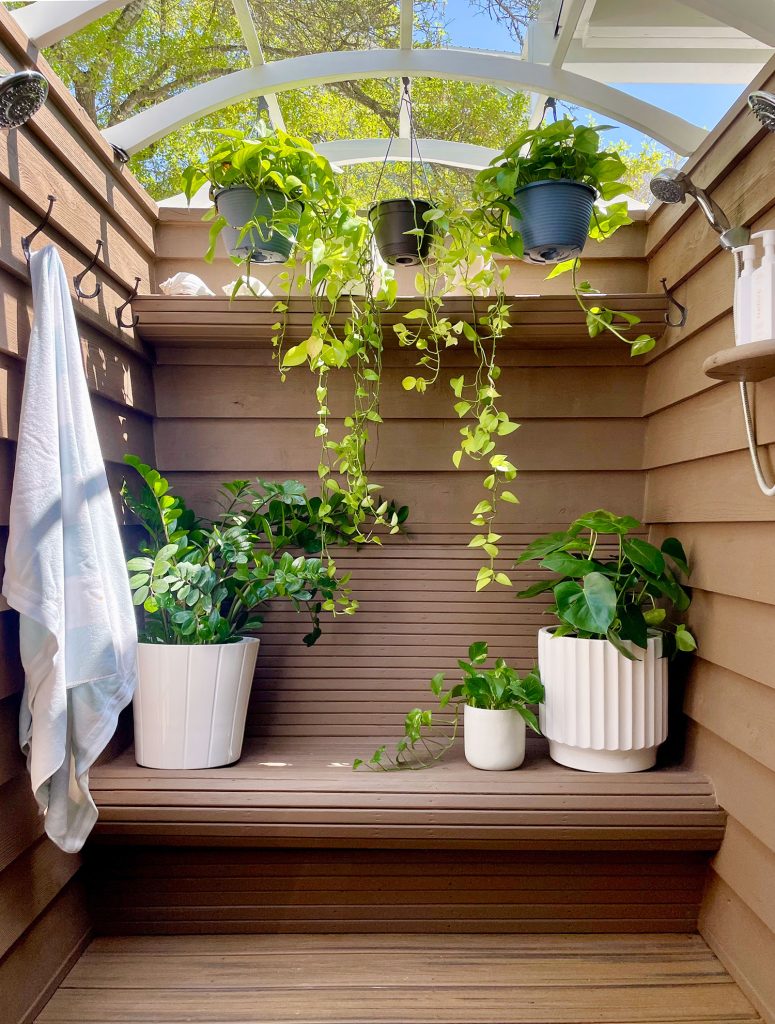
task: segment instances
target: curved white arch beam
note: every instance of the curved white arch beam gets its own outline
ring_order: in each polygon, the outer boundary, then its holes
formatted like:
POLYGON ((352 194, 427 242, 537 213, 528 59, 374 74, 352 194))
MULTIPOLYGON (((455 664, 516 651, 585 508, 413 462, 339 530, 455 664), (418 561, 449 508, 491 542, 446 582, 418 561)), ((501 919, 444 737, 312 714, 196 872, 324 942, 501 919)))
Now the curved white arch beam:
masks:
POLYGON ((32 42, 40 49, 51 46, 109 13, 127 4, 128 0, 37 0, 27 6, 11 12, 18 24, 32 42))
MULTIPOLYGON (((466 169, 479 170, 487 166, 499 154, 498 150, 476 145, 435 139, 416 139, 413 156, 418 160, 418 150, 424 162, 437 163, 466 169)), ((316 145, 316 150, 333 164, 344 165, 381 162, 385 160, 388 142, 386 138, 336 140, 316 145)), ((390 162, 410 160, 410 139, 394 138, 387 158, 390 162)))
POLYGON ((105 140, 131 153, 137 152, 181 126, 244 98, 348 80, 399 77, 431 77, 528 90, 570 101, 626 124, 667 145, 679 154, 692 154, 708 133, 687 121, 604 84, 558 68, 531 63, 509 55, 475 50, 438 48, 403 50, 377 48, 361 51, 328 52, 292 58, 238 71, 185 91, 104 131, 105 140))

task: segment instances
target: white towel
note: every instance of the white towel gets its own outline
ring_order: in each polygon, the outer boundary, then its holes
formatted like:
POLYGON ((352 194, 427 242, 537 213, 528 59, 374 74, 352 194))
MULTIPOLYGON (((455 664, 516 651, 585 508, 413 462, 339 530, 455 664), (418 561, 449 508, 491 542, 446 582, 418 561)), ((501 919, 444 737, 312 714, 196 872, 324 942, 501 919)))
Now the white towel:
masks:
POLYGON ((88 789, 88 771, 113 734, 119 713, 132 699, 136 678, 136 626, 121 541, 97 436, 82 360, 80 343, 64 268, 54 246, 32 254, 30 266, 33 286, 34 322, 29 345, 20 421, 3 592, 10 605, 20 612, 20 645, 26 680, 20 718, 20 740, 27 757, 33 791, 45 815, 45 830, 52 840, 69 853, 80 849, 98 816, 88 789))

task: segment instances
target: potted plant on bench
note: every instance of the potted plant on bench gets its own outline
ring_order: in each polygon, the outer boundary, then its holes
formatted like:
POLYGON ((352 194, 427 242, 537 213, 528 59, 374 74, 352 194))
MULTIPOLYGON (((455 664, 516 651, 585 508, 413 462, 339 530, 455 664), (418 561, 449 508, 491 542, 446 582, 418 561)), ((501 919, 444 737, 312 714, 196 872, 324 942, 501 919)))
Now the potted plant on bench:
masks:
POLYGON ((184 192, 189 200, 205 184, 209 183, 214 206, 205 214, 205 219, 212 220, 209 247, 205 259, 213 260, 218 235, 223 234, 227 250, 235 262, 284 263, 290 257, 299 234, 316 230, 318 224, 338 203, 339 197, 332 166, 307 140, 258 123, 255 138, 248 138, 245 132, 234 129, 220 129, 210 132, 218 138, 207 156, 183 171, 184 192))
POLYGON ((539 668, 546 695, 540 718, 553 760, 572 768, 603 772, 634 772, 654 766, 658 747, 667 737, 667 661, 677 651, 693 651, 697 644, 685 625, 671 622, 670 612, 684 612, 690 605, 690 595, 679 581, 679 572, 689 575, 684 549, 676 538, 667 538, 659 548, 630 533, 642 526, 636 519, 599 510, 583 515, 563 531, 534 540, 517 559, 517 565, 536 560, 554 576, 535 583, 517 595, 524 600, 552 590, 554 603, 549 610, 558 620, 558 625, 541 628, 538 639, 539 668))
POLYGON ((332 562, 319 554, 328 543, 348 543, 348 523, 335 496, 328 501, 324 516, 320 498, 307 499, 303 485, 294 480, 278 483, 236 481, 223 487, 227 506, 214 521, 199 520, 180 498, 170 495, 167 479, 132 455, 125 461, 137 470, 144 484, 136 497, 125 483, 121 494, 149 536, 139 555, 127 561, 135 604, 144 606, 145 620, 138 648, 138 684, 134 702, 136 761, 150 768, 209 768, 231 763, 240 757, 248 703, 259 644, 253 633, 263 624, 259 612, 265 602, 284 598, 298 611, 308 610, 313 627, 303 641, 311 646, 320 634, 320 612, 353 614, 357 606, 332 562))
POLYGON ((383 745, 366 761, 356 758, 353 763, 354 769, 364 766, 374 770, 415 770, 430 767, 441 760, 456 742, 463 708, 465 757, 471 766, 485 770, 513 770, 522 764, 525 754, 526 725, 539 734, 538 721, 530 706, 538 704, 544 699, 543 687, 535 669, 522 676, 500 657, 490 669, 485 667, 488 660, 488 644, 480 641, 469 646, 468 660, 457 661, 463 673, 462 681, 448 690, 444 689, 445 673, 438 673, 431 680, 430 687, 438 702, 440 714, 418 708, 412 709, 405 718, 403 735, 391 755, 383 745))

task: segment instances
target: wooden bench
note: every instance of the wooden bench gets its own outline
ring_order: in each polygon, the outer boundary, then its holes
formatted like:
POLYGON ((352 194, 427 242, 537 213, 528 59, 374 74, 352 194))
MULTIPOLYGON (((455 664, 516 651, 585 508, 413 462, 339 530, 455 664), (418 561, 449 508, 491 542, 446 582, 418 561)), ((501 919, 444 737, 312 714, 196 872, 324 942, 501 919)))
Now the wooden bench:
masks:
POLYGON ((137 767, 131 750, 93 772, 92 791, 101 814, 88 855, 97 914, 104 932, 165 932, 442 931, 689 932, 695 928, 708 857, 721 843, 725 822, 708 779, 682 766, 634 775, 591 775, 562 768, 549 761, 543 741, 530 742, 526 764, 516 772, 482 773, 467 766, 459 748, 433 770, 397 773, 353 772, 348 762, 354 750, 370 751, 368 739, 283 738, 247 740, 242 761, 228 768, 200 771, 155 771, 137 767))

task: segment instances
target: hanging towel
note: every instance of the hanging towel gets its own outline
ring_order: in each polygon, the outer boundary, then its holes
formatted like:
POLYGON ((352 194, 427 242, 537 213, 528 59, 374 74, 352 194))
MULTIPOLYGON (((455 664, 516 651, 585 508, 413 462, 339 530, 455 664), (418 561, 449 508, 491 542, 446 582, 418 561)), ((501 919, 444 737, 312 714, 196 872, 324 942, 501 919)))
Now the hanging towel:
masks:
POLYGON ((136 678, 136 625, 120 537, 97 436, 84 370, 79 338, 64 268, 55 247, 49 246, 31 256, 34 320, 29 346, 20 420, 3 593, 10 605, 20 612, 20 649, 26 678, 20 717, 20 743, 27 756, 33 792, 45 815, 45 831, 65 852, 79 851, 98 816, 88 788, 88 771, 115 731, 118 714, 132 699, 136 678))

